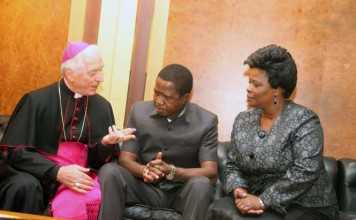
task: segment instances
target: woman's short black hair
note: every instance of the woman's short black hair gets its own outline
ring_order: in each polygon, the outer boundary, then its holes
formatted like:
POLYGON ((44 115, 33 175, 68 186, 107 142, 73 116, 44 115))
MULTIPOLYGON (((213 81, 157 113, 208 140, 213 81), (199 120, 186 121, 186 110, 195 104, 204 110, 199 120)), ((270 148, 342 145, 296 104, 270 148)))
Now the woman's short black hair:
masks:
POLYGON ((189 69, 179 64, 170 64, 165 67, 159 72, 158 77, 166 81, 168 81, 172 82, 175 86, 177 92, 182 96, 186 94, 191 92, 193 85, 193 78, 191 73, 189 69))
POLYGON ((250 68, 258 68, 264 70, 268 76, 268 80, 272 88, 282 88, 284 92, 283 95, 285 98, 289 98, 296 86, 297 80, 297 68, 294 60, 290 53, 284 48, 276 45, 272 44, 257 50, 249 56, 244 62, 244 64, 248 64, 250 68))

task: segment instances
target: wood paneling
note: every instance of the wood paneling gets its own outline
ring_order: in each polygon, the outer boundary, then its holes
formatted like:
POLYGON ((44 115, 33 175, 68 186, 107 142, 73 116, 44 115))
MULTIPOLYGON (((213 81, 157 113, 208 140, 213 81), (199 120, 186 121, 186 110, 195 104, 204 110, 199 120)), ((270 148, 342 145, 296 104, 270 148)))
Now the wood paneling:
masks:
POLYGON ((88 43, 95 44, 97 43, 98 35, 100 20, 101 4, 101 0, 89 0, 91 1, 87 1, 85 19, 85 25, 83 37, 83 41, 88 43))
POLYGON ((245 99, 247 82, 242 73, 245 68, 242 63, 247 56, 258 48, 273 43, 281 45, 289 49, 296 60, 299 72, 297 90, 295 98, 296 102, 311 108, 319 114, 325 133, 325 149, 326 155, 356 158, 356 90, 354 86, 356 79, 356 43, 356 6, 352 0, 315 0, 311 1, 303 0, 288 0, 284 1, 268 0, 240 1, 236 0, 171 0, 166 49, 164 64, 181 63, 191 69, 195 80, 193 101, 218 114, 219 118, 219 140, 229 140, 233 121, 238 112, 246 109, 245 99))
POLYGON ((130 111, 132 106, 135 102, 143 100, 146 80, 146 70, 148 54, 149 46, 149 40, 152 21, 154 12, 155 4, 155 0, 147 0, 143 1, 138 1, 136 21, 135 30, 135 37, 132 57, 129 84, 126 104, 125 119, 124 125, 126 126, 130 111))
POLYGON ((17 102, 24 93, 37 88, 42 87, 60 78, 60 66, 62 51, 66 44, 70 9, 70 0, 63 0, 59 1, 55 0, 1 0, 0 5, 0 74, 1 78, 0 83, 0 114, 11 114, 17 102))

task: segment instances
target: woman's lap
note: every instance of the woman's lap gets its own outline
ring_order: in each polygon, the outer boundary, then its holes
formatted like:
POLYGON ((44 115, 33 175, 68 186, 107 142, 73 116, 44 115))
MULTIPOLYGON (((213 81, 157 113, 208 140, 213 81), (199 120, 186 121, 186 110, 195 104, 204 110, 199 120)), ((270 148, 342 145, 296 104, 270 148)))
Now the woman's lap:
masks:
POLYGON ((225 197, 213 202, 209 209, 208 216, 208 220, 283 220, 283 217, 275 213, 271 212, 265 212, 264 214, 260 215, 242 215, 236 208, 232 198, 230 197, 225 197))
POLYGON ((213 202, 209 209, 208 214, 208 220, 311 220, 328 219, 327 215, 324 215, 322 210, 325 210, 326 208, 322 209, 314 208, 292 207, 288 212, 286 216, 283 216, 276 213, 268 211, 261 215, 243 215, 239 212, 235 206, 233 199, 230 197, 224 197, 220 199, 213 202))

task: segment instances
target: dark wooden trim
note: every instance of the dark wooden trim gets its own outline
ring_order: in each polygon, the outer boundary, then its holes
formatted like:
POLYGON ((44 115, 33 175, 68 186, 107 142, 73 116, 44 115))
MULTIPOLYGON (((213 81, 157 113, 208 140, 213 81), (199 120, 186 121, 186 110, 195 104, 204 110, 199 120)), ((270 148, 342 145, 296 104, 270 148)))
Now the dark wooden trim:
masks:
POLYGON ((138 1, 135 32, 135 37, 133 51, 129 83, 127 100, 126 104, 125 119, 125 126, 126 126, 129 113, 133 103, 144 99, 144 95, 146 79, 146 66, 147 64, 151 25, 154 11, 155 0, 140 0, 138 1))
POLYGON ((83 41, 87 42, 88 43, 96 44, 97 43, 99 27, 100 22, 101 6, 101 0, 89 0, 87 2, 85 16, 85 23, 83 37, 83 41))

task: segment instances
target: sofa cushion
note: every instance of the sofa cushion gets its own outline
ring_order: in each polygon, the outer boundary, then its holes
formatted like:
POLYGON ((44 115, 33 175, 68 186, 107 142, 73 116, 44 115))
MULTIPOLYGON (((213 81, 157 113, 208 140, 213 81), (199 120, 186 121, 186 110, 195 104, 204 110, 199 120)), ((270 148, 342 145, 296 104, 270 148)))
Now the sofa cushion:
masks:
POLYGON ((337 220, 356 220, 356 215, 348 213, 340 212, 339 213, 339 219, 337 220))
POLYGON ((126 207, 124 214, 124 220, 132 220, 130 219, 137 220, 177 220, 181 218, 181 215, 174 210, 172 209, 160 208, 156 208, 145 205, 137 204, 132 206, 126 207))

